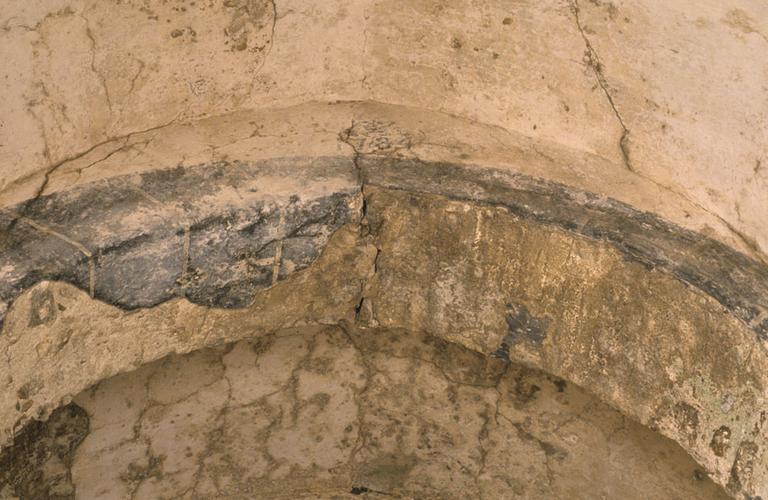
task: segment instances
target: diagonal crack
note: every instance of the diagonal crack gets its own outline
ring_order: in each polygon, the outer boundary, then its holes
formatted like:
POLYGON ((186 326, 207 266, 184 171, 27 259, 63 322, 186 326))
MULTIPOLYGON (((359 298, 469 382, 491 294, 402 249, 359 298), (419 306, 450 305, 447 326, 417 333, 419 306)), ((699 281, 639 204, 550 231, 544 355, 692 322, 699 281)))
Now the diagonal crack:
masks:
POLYGON ((24 223, 43 233, 48 234, 66 243, 75 248, 85 256, 88 260, 89 280, 89 294, 92 299, 95 294, 95 287, 96 271, 93 253, 86 248, 83 244, 71 238, 66 235, 55 230, 46 225, 37 222, 25 216, 16 214, 14 221, 19 221, 24 223))
POLYGON ((38 200, 44 193, 49 183, 51 176, 61 167, 66 164, 84 157, 91 153, 100 147, 120 139, 124 139, 124 143, 121 146, 109 153, 103 158, 92 163, 84 168, 88 168, 108 158, 117 152, 125 148, 127 143, 133 136, 164 128, 172 124, 177 121, 180 115, 177 115, 168 122, 142 130, 135 131, 118 137, 112 136, 100 142, 93 145, 84 151, 65 158, 53 164, 44 172, 42 181, 32 197, 22 203, 20 208, 14 217, 6 227, 5 230, 7 232, 13 229, 23 216, 25 217, 30 206, 38 200))
POLYGON ((630 131, 618 110, 614 98, 609 89, 609 85, 603 71, 604 67, 596 51, 592 45, 584 30, 580 15, 579 0, 569 0, 571 9, 578 29, 585 44, 585 62, 592 69, 598 84, 605 95, 622 129, 622 133, 619 143, 624 165, 629 171, 654 184, 661 189, 680 197, 716 219, 726 227, 728 231, 750 251, 752 257, 756 258, 762 262, 768 264, 768 259, 755 240, 738 229, 721 215, 709 209, 682 192, 661 183, 649 176, 641 173, 634 168, 630 158, 628 140, 629 142, 630 131))
POLYGON ((378 229, 373 230, 368 220, 369 194, 366 190, 367 186, 365 172, 360 161, 364 154, 354 142, 352 138, 356 123, 353 118, 349 127, 341 131, 338 136, 338 141, 350 147, 353 153, 352 161, 360 188, 361 203, 359 224, 360 228, 360 235, 375 246, 376 252, 373 263, 372 275, 360 282, 360 297, 356 304, 354 311, 355 317, 358 321, 367 313, 366 321, 370 327, 377 324, 371 299, 368 295, 371 279, 379 272, 379 261, 382 250, 376 239, 378 229))
POLYGON ((571 10, 574 15, 577 27, 585 44, 585 59, 588 66, 592 69, 598 84, 605 95, 622 129, 622 134, 619 142, 619 146, 625 167, 631 172, 636 173, 631 162, 629 152, 628 143, 630 132, 618 110, 612 94, 609 90, 609 86, 606 78, 603 72, 603 66, 599 57, 586 34, 583 28, 580 16, 580 8, 578 0, 570 0, 571 10))

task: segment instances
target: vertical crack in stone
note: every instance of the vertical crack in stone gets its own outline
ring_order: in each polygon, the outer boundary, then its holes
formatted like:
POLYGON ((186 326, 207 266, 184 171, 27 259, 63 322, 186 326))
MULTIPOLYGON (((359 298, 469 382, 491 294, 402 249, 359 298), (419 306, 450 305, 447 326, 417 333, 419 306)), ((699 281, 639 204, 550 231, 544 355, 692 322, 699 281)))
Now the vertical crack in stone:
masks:
POLYGON ((353 156, 352 160, 357 173, 358 181, 360 185, 361 194, 365 183, 361 166, 359 162, 362 155, 357 146, 352 142, 351 137, 356 125, 355 119, 352 119, 349 127, 341 131, 338 136, 339 141, 345 144, 351 148, 353 152, 353 156))
MULTIPOLYGON (((494 428, 491 428, 490 416, 487 412, 484 418, 483 426, 478 438, 478 443, 480 450, 481 457, 479 469, 475 476, 475 484, 478 489, 479 497, 483 500, 484 498, 483 491, 480 485, 480 478, 485 475, 488 464, 489 444, 492 444, 491 433, 499 427, 499 417, 501 413, 501 404, 503 399, 503 395, 500 386, 502 381, 507 377, 511 363, 505 361, 503 370, 501 370, 492 388, 495 394, 492 417, 494 428)), ((489 355, 487 359, 493 359, 494 355, 489 355)))
POLYGON ((364 398, 372 383, 373 377, 376 371, 367 357, 363 348, 357 341, 353 332, 353 327, 346 322, 342 320, 337 325, 350 344, 360 357, 360 361, 365 371, 365 382, 362 388, 355 392, 356 406, 358 410, 357 416, 358 432, 357 441, 350 454, 348 464, 352 465, 358 453, 367 446, 367 436, 365 432, 365 416, 363 411, 364 405, 364 398))
POLYGON ((356 304, 354 313, 356 320, 361 320, 364 312, 368 312, 368 322, 373 326, 377 323, 373 315, 373 310, 371 302, 371 297, 367 297, 368 287, 369 281, 379 272, 379 261, 381 249, 373 240, 374 235, 368 219, 368 211, 370 206, 365 173, 360 162, 363 153, 359 149, 352 140, 352 135, 357 123, 352 119, 349 127, 341 131, 338 136, 338 140, 352 149, 353 155, 352 161, 356 172, 360 191, 360 195, 362 199, 360 211, 359 223, 360 229, 359 234, 366 239, 376 247, 376 253, 373 264, 372 275, 367 279, 362 281, 360 287, 360 297, 356 304), (366 306, 370 310, 366 311, 366 306))
POLYGON ((188 397, 192 397, 201 390, 216 383, 220 380, 224 380, 227 384, 226 397, 220 408, 213 419, 213 424, 211 429, 206 435, 204 450, 197 456, 196 466, 191 487, 180 495, 181 498, 189 492, 194 497, 199 489, 207 459, 210 458, 217 448, 224 432, 226 421, 226 417, 230 409, 233 396, 233 386, 231 381, 226 372, 226 366, 222 355, 218 355, 217 360, 222 369, 222 377, 209 384, 200 388, 188 397))
MULTIPOLYGON (((132 436, 119 444, 126 442, 133 442, 138 443, 142 440, 146 448, 144 453, 150 463, 151 447, 151 443, 149 439, 142 436, 142 428, 146 415, 153 406, 151 403, 151 392, 150 385, 153 378, 159 370, 161 364, 157 363, 153 368, 151 372, 144 381, 143 388, 147 402, 138 415, 135 423, 132 428, 132 436)), ((128 472, 121 475, 122 480, 130 485, 129 494, 130 500, 134 500, 137 492, 145 478, 141 475, 141 467, 133 466, 132 462, 128 464, 128 472)))
MULTIPOLYGON (((282 237, 276 241, 275 250, 272 267, 272 275, 271 284, 274 285, 278 282, 280 269, 281 268, 284 239, 282 237)), ((285 225, 285 210, 282 208, 278 208, 279 214, 278 231, 281 231, 285 225)))
POLYGON ((187 286, 188 281, 187 276, 190 264, 190 250, 191 242, 190 225, 185 223, 183 230, 182 260, 182 265, 181 274, 179 280, 181 284, 181 290, 183 294, 187 286))
POLYGON ((283 245, 283 240, 279 240, 276 244, 274 258, 273 257, 272 280, 271 282, 273 286, 277 283, 281 266, 283 245))

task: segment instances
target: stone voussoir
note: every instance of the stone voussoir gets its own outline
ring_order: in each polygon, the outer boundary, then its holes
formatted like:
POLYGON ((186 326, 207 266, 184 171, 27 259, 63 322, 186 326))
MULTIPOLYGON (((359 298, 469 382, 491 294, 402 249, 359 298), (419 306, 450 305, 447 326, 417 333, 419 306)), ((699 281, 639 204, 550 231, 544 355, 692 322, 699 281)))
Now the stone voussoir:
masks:
MULTIPOLYGON (((354 157, 286 158, 250 163, 229 160, 200 166, 149 171, 139 175, 114 177, 43 196, 4 211, 10 229, 4 243, 5 302, 10 303, 31 289, 26 328, 54 328, 63 303, 37 285, 40 281, 67 280, 90 296, 123 309, 153 308, 179 296, 204 307, 235 308, 247 314, 270 302, 258 298, 298 271, 310 272, 332 236, 345 226, 363 228, 361 240, 387 238, 389 217, 381 218, 393 202, 375 203, 377 192, 410 198, 417 218, 430 211, 430 196, 461 205, 464 211, 500 210, 523 223, 582 241, 586 245, 608 246, 627 262, 695 290, 723 309, 711 313, 729 316, 753 333, 752 342, 764 358, 768 272, 763 265, 718 242, 611 199, 528 176, 482 167, 373 154, 358 154, 354 157)), ((522 360, 556 372, 547 357, 553 338, 546 333, 552 320, 526 308, 525 302, 509 296, 506 310, 485 337, 448 338, 483 353, 522 360), (525 339, 535 337, 536 350, 525 339)), ((664 406, 650 412, 632 406, 643 402, 609 394, 596 378, 573 374, 577 382, 644 423, 658 427, 692 453, 720 481, 738 490, 760 491, 762 478, 742 475, 737 484, 727 479, 744 459, 743 447, 724 453, 735 465, 711 458, 701 439, 687 440, 673 421, 680 395, 669 394, 673 410, 670 418, 664 406)), ((372 285, 364 278, 345 295, 357 306, 343 311, 331 308, 323 321, 333 323, 356 312, 359 321, 383 322, 388 308, 381 298, 409 282, 407 277, 381 288, 380 276, 387 276, 387 248, 378 240, 372 285), (366 300, 374 316, 362 319, 361 310, 366 300)), ((21 369, 15 370, 13 386, 20 389, 17 411, 40 418, 73 393, 63 387, 34 395, 47 381, 36 378, 25 380, 21 369)), ((115 374, 173 351, 197 349, 218 341, 205 335, 178 345, 157 348, 152 356, 130 354, 103 374, 115 374)), ((14 366, 24 366, 18 350, 17 318, 4 332, 16 338, 6 349, 14 366)), ((762 460, 764 446, 759 438, 740 437, 748 444, 750 463, 762 460)), ((407 316, 399 318, 395 307, 394 326, 409 327, 407 316)), ((86 377, 77 387, 84 387, 101 379, 86 377)), ((289 323, 300 321, 301 313, 295 309, 289 323)), ((205 316, 199 328, 212 328, 205 316)), ((238 338, 224 332, 216 338, 238 338)), ((701 418, 713 409, 701 407, 701 418)), ((710 405, 706 400, 696 400, 697 405, 710 405)), ((706 426, 722 423, 715 418, 706 426)), ((370 257, 369 250, 356 255, 370 257)))

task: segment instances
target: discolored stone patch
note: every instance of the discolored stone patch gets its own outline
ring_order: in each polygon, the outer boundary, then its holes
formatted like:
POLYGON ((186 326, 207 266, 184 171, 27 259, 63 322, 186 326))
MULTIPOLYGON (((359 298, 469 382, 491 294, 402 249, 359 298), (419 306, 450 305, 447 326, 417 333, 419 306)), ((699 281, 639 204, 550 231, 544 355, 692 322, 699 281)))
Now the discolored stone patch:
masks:
POLYGON ((527 309, 524 305, 512 304, 507 304, 508 311, 505 317, 508 329, 507 334, 502 341, 498 350, 494 352, 494 355, 509 360, 508 352, 509 347, 520 342, 531 342, 535 344, 540 344, 544 341, 549 323, 549 319, 545 317, 541 318, 531 317, 527 309))
POLYGON ((276 159, 254 163, 220 161, 194 167, 165 169, 103 180, 70 191, 51 194, 0 211, 0 226, 8 228, 0 243, 0 317, 18 294, 43 279, 68 281, 104 301, 126 308, 150 307, 176 296, 184 296, 198 304, 221 307, 245 307, 255 291, 308 266, 318 256, 331 233, 345 223, 360 219, 363 185, 414 193, 442 195, 451 199, 499 207, 525 220, 611 245, 627 259, 670 275, 710 296, 756 333, 758 340, 768 339, 768 267, 720 243, 614 200, 541 179, 489 169, 397 157, 396 152, 409 147, 411 139, 382 122, 362 122, 343 132, 342 138, 358 151, 354 160, 342 157, 276 159))
POLYGON ((40 280, 58 280, 72 283, 100 300, 128 309, 153 306, 181 295, 200 305, 223 307, 244 307, 250 303, 256 290, 270 286, 311 264, 319 255, 331 234, 344 224, 359 217, 360 193, 351 161, 342 159, 314 160, 294 159, 286 161, 247 164, 221 161, 192 168, 174 168, 96 182, 80 188, 35 199, 0 212, 0 223, 4 229, 0 243, 0 301, 10 304, 19 293, 40 280))
MULTIPOLYGON (((352 159, 284 159, 246 164, 228 161, 113 178, 25 203, 25 216, 6 211, 6 220, 16 220, 4 241, 6 302, 46 277, 69 281, 97 298, 131 310, 182 296, 205 306, 250 307, 240 311, 212 311, 175 300, 168 309, 191 317, 162 316, 163 334, 141 343, 112 334, 135 321, 144 332, 160 309, 131 314, 107 307, 105 321, 79 330, 72 326, 83 321, 61 307, 94 308, 71 290, 48 301, 42 285, 12 309, 14 329, 7 340, 10 363, 15 367, 8 413, 12 422, 44 417, 72 384, 39 378, 32 353, 42 353, 71 372, 76 362, 99 369, 74 379, 88 383, 176 350, 213 343, 215 338, 234 338, 296 324, 335 324, 353 314, 362 325, 423 330, 473 350, 525 362, 586 387, 635 418, 688 447, 706 469, 728 483, 739 449, 761 417, 752 410, 762 404, 762 353, 754 343, 763 323, 764 269, 749 259, 712 241, 608 199, 528 177, 486 169, 360 154, 352 159), (311 264, 330 250, 324 243, 343 232, 333 266, 310 272, 311 264), (733 442, 729 447, 711 446, 712 435, 723 425, 732 430, 733 442), (272 287, 303 269, 309 270, 280 290, 272 287), (309 294, 301 277, 309 273, 314 287, 309 294), (106 359, 92 360, 91 352, 109 352, 106 359), (278 305, 272 313, 263 309, 267 303, 278 305), (101 219, 105 206, 113 218, 101 219)), ((743 459, 735 489, 750 490, 760 479, 762 450, 743 459)), ((389 151, 393 143, 376 141, 364 147, 389 151)), ((533 399, 541 387, 535 383, 521 393, 533 399)), ((325 400, 319 396, 310 407, 320 408, 325 400)))
POLYGON ((74 403, 55 409, 46 422, 33 421, 15 438, 13 444, 0 452, 0 494, 1 498, 42 499, 62 500, 75 498, 76 488, 72 480, 71 468, 76 449, 89 432, 89 420, 85 411, 74 403))

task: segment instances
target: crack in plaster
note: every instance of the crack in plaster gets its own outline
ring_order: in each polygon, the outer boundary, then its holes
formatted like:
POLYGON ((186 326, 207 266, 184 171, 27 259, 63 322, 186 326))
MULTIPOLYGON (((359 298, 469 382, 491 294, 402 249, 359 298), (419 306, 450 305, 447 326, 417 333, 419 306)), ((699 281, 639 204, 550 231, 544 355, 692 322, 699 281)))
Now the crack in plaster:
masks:
POLYGON ((604 67, 596 51, 593 47, 583 28, 580 16, 580 8, 578 0, 571 0, 571 10, 574 16, 577 27, 585 44, 585 62, 593 71, 596 80, 599 86, 605 95, 612 110, 620 125, 622 132, 619 142, 619 146, 625 167, 632 173, 637 173, 631 162, 629 152, 628 143, 630 132, 618 109, 613 96, 609 90, 609 85, 603 71, 604 67))
MULTIPOLYGON (((630 130, 627 126, 617 107, 614 96, 610 92, 603 65, 598 54, 594 48, 586 34, 581 20, 579 0, 570 0, 570 7, 573 14, 577 28, 585 44, 585 63, 592 69, 598 84, 605 96, 621 128, 622 132, 619 142, 619 147, 625 167, 632 173, 651 182, 658 187, 675 195, 685 200, 716 219, 726 227, 729 232, 748 249, 753 256, 768 265, 768 257, 759 246, 755 240, 739 230, 731 223, 722 216, 681 192, 669 186, 662 184, 651 177, 638 171, 633 165, 630 158, 629 147, 630 130)), ((759 160, 755 172, 760 166, 759 160)))

